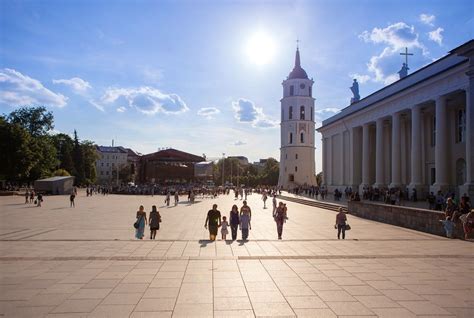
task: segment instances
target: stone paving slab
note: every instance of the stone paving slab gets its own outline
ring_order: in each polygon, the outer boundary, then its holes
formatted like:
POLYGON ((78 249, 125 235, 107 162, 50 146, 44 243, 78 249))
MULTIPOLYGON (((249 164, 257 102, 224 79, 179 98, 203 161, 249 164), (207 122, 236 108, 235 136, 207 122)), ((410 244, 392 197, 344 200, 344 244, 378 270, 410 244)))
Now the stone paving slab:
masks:
POLYGON ((289 216, 282 241, 276 240, 276 231, 270 209, 264 209, 259 196, 253 195, 248 198, 254 213, 249 242, 207 241, 207 233, 203 226, 206 212, 214 202, 226 212, 235 203, 242 204, 229 196, 205 200, 192 206, 181 204, 176 207, 161 207, 163 222, 156 241, 134 240, 131 226, 138 205, 143 203, 147 207, 164 202, 162 197, 115 196, 87 198, 80 193, 76 209, 69 209, 67 196, 47 197, 42 208, 26 207, 20 197, 0 198, 0 316, 9 317, 349 317, 474 317, 474 291, 471 284, 474 273, 474 250, 471 242, 448 239, 348 216, 352 228, 346 240, 337 240, 333 227, 335 216, 333 212, 288 202, 289 216))

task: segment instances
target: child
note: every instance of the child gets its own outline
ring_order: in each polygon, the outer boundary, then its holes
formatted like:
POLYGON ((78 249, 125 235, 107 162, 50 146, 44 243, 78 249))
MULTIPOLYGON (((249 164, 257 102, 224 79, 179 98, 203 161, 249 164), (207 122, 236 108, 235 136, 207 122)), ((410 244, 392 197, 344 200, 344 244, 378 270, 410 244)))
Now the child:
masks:
POLYGON ((228 225, 229 225, 226 219, 226 216, 223 216, 223 222, 222 220, 220 227, 221 225, 221 230, 222 240, 226 241, 226 236, 228 233, 228 225))
POLYGON ((447 215, 445 220, 440 220, 441 224, 442 223, 446 233, 446 236, 449 238, 453 238, 453 232, 455 225, 454 223, 449 216, 448 217, 447 215))

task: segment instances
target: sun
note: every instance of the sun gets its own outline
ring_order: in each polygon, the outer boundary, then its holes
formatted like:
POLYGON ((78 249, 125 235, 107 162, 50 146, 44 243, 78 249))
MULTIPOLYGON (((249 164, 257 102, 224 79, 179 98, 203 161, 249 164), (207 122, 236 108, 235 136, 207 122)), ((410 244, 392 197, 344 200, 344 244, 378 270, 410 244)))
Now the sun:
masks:
POLYGON ((251 36, 248 40, 246 47, 246 51, 247 57, 252 63, 259 65, 263 65, 271 63, 274 57, 275 53, 275 45, 273 39, 266 33, 262 31, 258 31, 251 36))

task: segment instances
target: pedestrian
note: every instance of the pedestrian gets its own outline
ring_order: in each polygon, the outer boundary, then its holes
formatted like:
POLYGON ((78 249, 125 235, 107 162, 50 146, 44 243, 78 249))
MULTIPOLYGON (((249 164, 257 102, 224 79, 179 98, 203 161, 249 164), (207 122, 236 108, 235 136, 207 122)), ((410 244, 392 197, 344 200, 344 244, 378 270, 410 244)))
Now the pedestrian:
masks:
POLYGON ((152 210, 149 214, 150 237, 150 239, 155 239, 157 230, 161 229, 160 228, 161 216, 155 205, 152 206, 152 210))
POLYGON ((440 220, 444 228, 446 235, 447 238, 453 238, 453 233, 455 225, 450 216, 446 216, 445 220, 440 220))
POLYGON ((474 209, 472 209, 469 213, 461 215, 461 217, 460 218, 463 224, 464 236, 465 234, 465 240, 469 239, 469 236, 472 231, 473 233, 474 227, 474 209))
POLYGON ((29 203, 29 201, 30 195, 28 190, 26 190, 25 195, 25 204, 29 203))
POLYGON ((264 209, 266 209, 266 205, 267 195, 265 191, 262 196, 262 199, 264 203, 264 209))
POLYGON ((272 213, 274 216, 277 208, 277 202, 276 195, 277 194, 273 195, 272 204, 273 202, 273 209, 272 213))
POLYGON ((170 198, 171 194, 170 191, 167 191, 165 201, 166 205, 169 206, 170 204, 170 198))
POLYGON ((177 189, 174 193, 174 206, 177 206, 179 202, 179 193, 177 189))
POLYGON ((247 205, 247 201, 245 199, 243 202, 243 205, 240 210, 240 216, 245 213, 249 215, 249 216, 251 220, 251 208, 247 205))
POLYGON ((33 203, 35 199, 35 192, 36 191, 32 190, 30 192, 30 203, 33 203))
POLYGON ((220 225, 221 229, 222 240, 226 241, 226 236, 228 233, 228 227, 229 225, 226 216, 223 216, 222 221, 220 225))
POLYGON ((247 241, 249 233, 249 230, 251 230, 251 216, 250 212, 246 210, 246 212, 240 214, 240 228, 242 232, 242 239, 243 241, 247 241))
POLYGON ((145 225, 147 224, 147 220, 146 213, 144 210, 144 208, 142 204, 139 208, 139 209, 136 214, 136 220, 137 218, 135 229, 136 227, 136 232, 135 237, 138 239, 142 240, 144 236, 145 225))
POLYGON ((70 207, 75 207, 75 197, 76 195, 74 191, 72 191, 70 195, 70 207))
POLYGON ((214 204, 211 210, 209 210, 206 218, 204 227, 209 230, 209 236, 211 241, 215 241, 217 235, 218 229, 221 223, 221 214, 219 210, 217 210, 217 204, 214 204))
POLYGON ((280 241, 282 239, 283 225, 286 221, 287 219, 286 208, 282 202, 280 202, 278 207, 276 209, 274 215, 274 219, 275 221, 277 226, 277 230, 278 238, 280 241))
POLYGON ((41 208, 41 205, 43 201, 43 197, 41 193, 38 193, 37 198, 35 202, 39 208, 40 206, 41 208))
POLYGON ((338 211, 340 212, 336 215, 336 221, 335 228, 337 228, 338 232, 337 236, 339 240, 342 231, 342 239, 345 239, 346 224, 347 218, 346 214, 343 211, 341 206, 338 211))
POLYGON ((229 218, 231 231, 232 236, 232 240, 235 241, 237 238, 237 230, 240 223, 240 219, 237 205, 233 205, 231 210, 229 218))

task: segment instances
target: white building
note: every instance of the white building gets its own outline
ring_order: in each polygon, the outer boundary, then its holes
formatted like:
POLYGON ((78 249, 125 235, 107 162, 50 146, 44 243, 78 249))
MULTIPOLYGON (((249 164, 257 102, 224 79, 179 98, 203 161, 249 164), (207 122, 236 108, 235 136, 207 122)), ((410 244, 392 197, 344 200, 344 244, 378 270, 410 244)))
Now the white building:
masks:
POLYGON ((458 196, 467 193, 474 199, 474 39, 451 51, 446 56, 352 104, 334 116, 324 121, 322 126, 317 130, 322 134, 323 146, 323 179, 329 190, 351 186, 354 190, 361 189, 365 186, 382 187, 407 187, 411 190, 416 188, 420 197, 431 191, 454 191, 458 196))
POLYGON ((97 178, 99 184, 109 184, 116 183, 117 178, 117 174, 119 170, 122 166, 127 164, 127 160, 128 152, 122 147, 96 146, 99 158, 96 160, 96 164, 97 178))
POLYGON ((286 189, 298 186, 316 184, 315 169, 315 146, 314 99, 312 96, 312 86, 314 81, 308 78, 307 74, 300 64, 300 55, 297 47, 295 59, 295 65, 286 80, 282 82, 283 88, 283 97, 281 100, 281 137, 279 185, 286 189))

